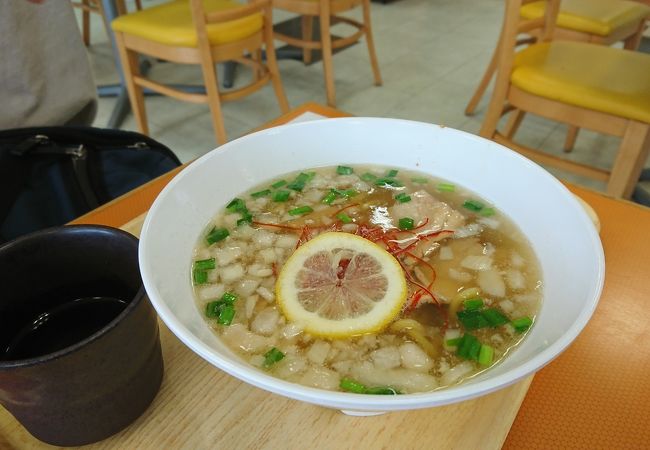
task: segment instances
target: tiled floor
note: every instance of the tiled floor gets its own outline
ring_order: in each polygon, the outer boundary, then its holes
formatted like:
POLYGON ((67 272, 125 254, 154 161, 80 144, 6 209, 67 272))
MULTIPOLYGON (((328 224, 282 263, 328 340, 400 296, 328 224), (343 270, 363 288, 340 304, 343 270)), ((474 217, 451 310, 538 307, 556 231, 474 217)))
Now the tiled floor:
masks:
MULTIPOLYGON (((372 3, 372 16, 374 33, 384 86, 374 87, 365 42, 358 44, 336 55, 334 60, 338 108, 359 116, 378 116, 402 118, 442 124, 474 133, 480 128, 489 96, 483 99, 474 117, 464 116, 463 110, 489 59, 499 31, 504 0, 395 0, 386 4, 372 3)), ((196 105, 160 97, 148 97, 146 103, 152 137, 164 143, 174 150, 183 161, 188 161, 216 147, 207 105, 196 105)), ((276 116, 280 113, 272 88, 268 87, 245 99, 224 105, 225 125, 229 136, 232 140, 276 116)), ((325 102, 325 97, 321 64, 306 66, 294 60, 281 60, 279 64, 283 83, 291 106, 297 106, 308 101, 325 102)), ((536 117, 528 117, 521 128, 518 137, 529 145, 560 154, 566 130, 564 126, 536 117)), ((612 163, 618 140, 582 130, 570 158, 607 167, 612 163)), ((117 77, 106 35, 99 21, 93 23, 93 42, 89 52, 98 84, 114 83, 117 77)), ((162 80, 180 83, 201 83, 201 73, 193 67, 156 63, 151 73, 162 80)), ((114 98, 101 98, 95 126, 105 126, 114 104, 114 98)), ((604 184, 553 171, 556 175, 601 190, 604 184)), ((129 116, 122 126, 126 129, 135 129, 134 119, 129 116)), ((286 19, 289 15, 276 12, 275 22, 286 19)), ((157 0, 144 0, 145 7, 161 1, 157 0)), ((248 74, 240 73, 237 78, 242 81, 248 74)))

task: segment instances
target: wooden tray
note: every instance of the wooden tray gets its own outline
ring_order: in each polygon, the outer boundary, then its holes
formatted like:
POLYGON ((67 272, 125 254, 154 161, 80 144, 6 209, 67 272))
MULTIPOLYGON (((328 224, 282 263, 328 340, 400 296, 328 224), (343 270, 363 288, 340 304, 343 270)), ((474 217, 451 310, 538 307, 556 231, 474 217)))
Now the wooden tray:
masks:
MULTIPOLYGON (((335 449, 422 448, 496 449, 502 446, 531 381, 532 376, 504 389, 477 399, 447 406, 413 411, 394 412, 372 417, 350 417, 340 412, 284 398, 248 385, 210 365, 182 344, 161 321, 160 326, 165 372, 162 388, 150 408, 126 430, 87 448, 156 449, 166 448, 301 449, 335 449)), ((34 449, 51 447, 36 440, 4 409, 0 407, 0 449, 34 449)), ((143 215, 121 227, 138 237, 144 219, 143 215)))

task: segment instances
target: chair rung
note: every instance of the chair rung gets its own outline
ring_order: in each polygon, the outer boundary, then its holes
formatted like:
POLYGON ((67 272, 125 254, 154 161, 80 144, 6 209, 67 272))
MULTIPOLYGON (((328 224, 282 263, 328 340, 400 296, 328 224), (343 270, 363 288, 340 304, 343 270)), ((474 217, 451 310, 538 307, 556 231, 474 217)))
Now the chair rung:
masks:
POLYGON ((359 30, 352 35, 344 38, 337 39, 332 42, 332 48, 335 49, 342 47, 352 44, 358 41, 362 37, 366 30, 359 30))
POLYGON ((344 16, 333 16, 332 19, 332 24, 339 23, 345 23, 360 29, 364 28, 364 24, 354 19, 349 18, 344 16))
POLYGON ((220 97, 222 101, 229 101, 236 100, 240 98, 244 97, 260 89, 268 83, 270 79, 270 73, 266 72, 258 80, 238 89, 220 93, 220 97))
POLYGON ((302 48, 315 50, 313 49, 319 49, 322 47, 320 41, 304 41, 298 38, 297 38, 277 32, 274 32, 274 38, 292 46, 302 48))
POLYGON ((243 4, 237 8, 206 12, 205 17, 207 23, 216 23, 236 20, 251 15, 260 11, 268 4, 269 0, 262 0, 247 4, 243 4))
POLYGON ((135 84, 142 87, 151 89, 152 90, 176 99, 193 103, 203 104, 208 102, 207 96, 203 94, 189 93, 179 90, 170 87, 147 78, 139 76, 134 76, 133 79, 135 84))
POLYGON ((499 132, 495 132, 493 139, 496 142, 507 147, 540 164, 546 165, 587 177, 593 179, 606 182, 609 180, 610 172, 606 170, 571 161, 530 148, 514 142, 499 132))
MULTIPOLYGON (((274 33, 274 38, 284 42, 292 46, 305 49, 316 50, 322 49, 322 45, 321 41, 307 41, 277 32, 274 33)), ((349 36, 332 40, 331 44, 333 49, 336 49, 347 46, 358 41, 365 33, 365 29, 361 29, 349 36)))

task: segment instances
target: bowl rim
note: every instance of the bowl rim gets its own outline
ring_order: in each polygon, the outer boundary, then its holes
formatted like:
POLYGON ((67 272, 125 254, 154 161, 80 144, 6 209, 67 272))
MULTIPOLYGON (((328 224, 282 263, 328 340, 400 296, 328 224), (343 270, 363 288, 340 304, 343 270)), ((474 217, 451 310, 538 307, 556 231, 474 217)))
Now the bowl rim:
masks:
MULTIPOLYGON (((282 133, 289 129, 311 126, 326 119, 292 123, 257 131, 229 142, 193 161, 171 180, 156 198, 145 219, 140 236, 139 258, 143 282, 155 309, 172 333, 194 352, 213 365, 239 379, 262 389, 294 399, 329 407, 352 410, 379 411, 426 408, 459 402, 487 394, 511 385, 536 372, 560 355, 572 343, 585 327, 595 311, 602 293, 605 275, 605 260, 602 244, 594 226, 587 233, 596 254, 598 271, 593 297, 574 322, 556 341, 525 362, 499 375, 487 379, 427 392, 392 396, 372 396, 313 388, 280 379, 269 375, 241 360, 237 364, 221 358, 207 345, 194 336, 176 317, 163 301, 158 300, 162 297, 156 288, 146 262, 149 242, 147 238, 156 211, 174 188, 218 152, 223 153, 231 151, 245 141, 255 139, 262 135, 282 133)), ((553 185, 578 208, 582 208, 577 198, 556 178, 540 166, 516 152, 498 143, 464 131, 429 123, 403 119, 367 117, 326 118, 327 123, 356 123, 361 126, 366 123, 381 122, 401 122, 418 126, 442 128, 470 139, 483 142, 507 152, 543 173, 553 185)))

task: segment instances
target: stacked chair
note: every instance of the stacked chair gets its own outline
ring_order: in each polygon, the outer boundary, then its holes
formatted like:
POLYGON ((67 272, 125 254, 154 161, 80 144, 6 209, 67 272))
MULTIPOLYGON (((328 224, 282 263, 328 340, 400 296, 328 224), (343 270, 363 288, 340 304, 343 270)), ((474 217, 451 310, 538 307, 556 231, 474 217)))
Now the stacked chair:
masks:
POLYGON ((526 0, 506 0, 505 18, 496 55, 496 79, 493 94, 480 132, 482 136, 503 144, 540 163, 606 182, 608 194, 617 197, 630 197, 650 150, 650 55, 626 49, 614 48, 587 42, 568 41, 555 39, 560 5, 560 0, 548 0, 543 16, 530 19, 522 17, 521 10, 526 0), (514 140, 514 136, 526 112, 567 124, 571 127, 588 129, 622 138, 612 169, 606 170, 581 164, 528 147, 514 140), (518 40, 522 35, 538 37, 523 50, 517 51, 518 40), (500 119, 505 113, 510 115, 503 132, 498 129, 500 119))
MULTIPOLYGON (((90 14, 93 13, 103 16, 103 13, 101 4, 101 0, 80 0, 78 1, 73 1, 72 4, 75 8, 82 10, 82 37, 85 45, 90 46, 90 14)), ((126 8, 124 0, 116 0, 118 11, 122 14, 126 13, 126 8)), ((135 0, 135 6, 138 11, 142 9, 141 0, 135 0)))
MULTIPOLYGON (((647 20, 650 16, 650 7, 644 5, 635 1, 623 0, 563 0, 560 9, 554 34, 554 39, 570 40, 605 45, 610 45, 621 42, 626 49, 633 50, 637 49, 643 35, 647 20)), ((494 74, 497 64, 498 45, 480 82, 465 109, 465 114, 473 115, 494 74)), ((519 13, 522 19, 533 20, 544 17, 547 0, 523 0, 519 13)), ((578 128, 570 127, 564 147, 565 152, 571 151, 577 138, 578 128)), ((518 45, 528 44, 535 41, 539 36, 534 29, 517 41, 518 45)))
POLYGON ((280 109, 283 113, 288 111, 289 107, 281 82, 276 60, 273 39, 271 0, 252 0, 245 5, 232 0, 176 0, 119 17, 112 24, 121 60, 130 101, 140 131, 148 135, 148 126, 143 92, 145 88, 177 99, 195 103, 205 103, 209 105, 216 141, 221 144, 227 141, 221 105, 225 101, 236 100, 257 91, 270 82, 274 89, 280 109), (140 71, 138 62, 139 54, 175 63, 201 65, 206 94, 185 92, 146 77, 140 71), (252 68, 253 74, 251 82, 242 87, 224 92, 219 91, 215 64, 228 61, 234 61, 252 68), (266 61, 262 57, 262 50, 266 50, 266 61))
POLYGON ((312 59, 312 50, 318 50, 322 52, 327 102, 332 107, 336 106, 336 99, 332 53, 333 49, 344 47, 359 41, 364 35, 367 43, 375 85, 380 86, 382 82, 373 40, 370 13, 370 0, 273 0, 273 7, 301 15, 302 38, 297 38, 275 31, 275 38, 288 44, 303 49, 303 62, 308 65, 312 59), (336 38, 331 35, 330 28, 333 23, 344 23, 356 28, 356 32, 346 37, 336 38), (359 6, 363 7, 363 22, 339 15, 359 6), (313 21, 318 18, 321 36, 317 41, 313 39, 313 21))

